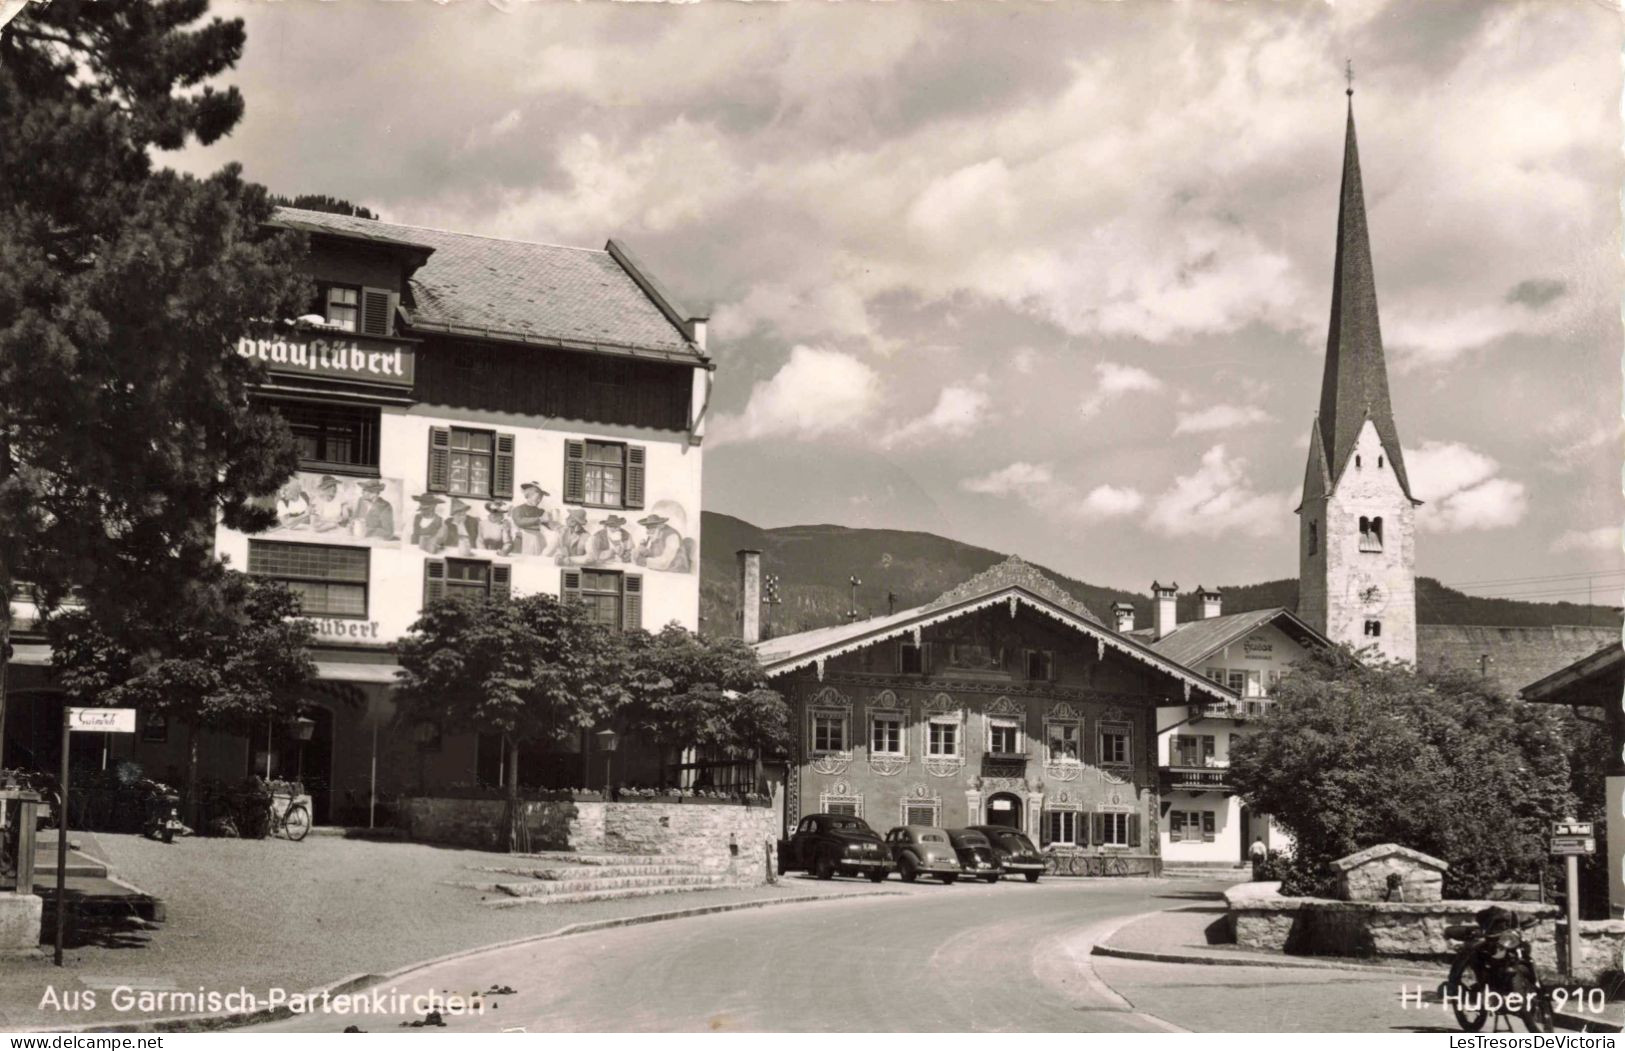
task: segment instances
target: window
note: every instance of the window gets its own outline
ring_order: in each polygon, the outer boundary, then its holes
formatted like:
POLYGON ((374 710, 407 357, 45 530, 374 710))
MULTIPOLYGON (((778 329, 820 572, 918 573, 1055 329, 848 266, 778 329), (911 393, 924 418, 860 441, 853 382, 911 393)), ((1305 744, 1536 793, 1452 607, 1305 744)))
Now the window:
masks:
POLYGON ((493 495, 492 484, 494 453, 494 433, 452 428, 450 436, 449 477, 449 491, 454 494, 487 499, 493 495))
POLYGON ((1101 831, 1099 842, 1105 846, 1126 847, 1130 845, 1129 822, 1130 815, 1125 813, 1102 813, 1096 815, 1101 831))
POLYGON ((592 622, 623 630, 635 630, 642 627, 642 579, 641 575, 611 571, 565 569, 561 576, 561 596, 568 601, 577 601, 586 606, 592 622))
POLYGON ((311 402, 280 401, 267 403, 288 423, 303 468, 353 470, 357 468, 377 469, 379 462, 379 410, 374 408, 311 402))
POLYGON ((899 652, 899 673, 904 674, 925 674, 924 645, 904 641, 901 645, 899 652))
POLYGON ((1377 464, 1378 468, 1382 468, 1384 465, 1384 459, 1383 455, 1379 455, 1377 460, 1377 464))
POLYGON ((1211 680, 1224 685, 1227 681, 1227 674, 1225 669, 1217 667, 1211 667, 1206 670, 1206 676, 1211 680))
POLYGON ((1127 765, 1131 762, 1130 755, 1131 729, 1126 725, 1102 726, 1100 733, 1100 762, 1105 765, 1127 765))
POLYGON ((1079 837, 1080 816, 1077 812, 1067 811, 1047 811, 1045 815, 1045 844, 1056 844, 1078 845, 1081 841, 1079 837))
POLYGON ((641 508, 644 504, 646 450, 641 446, 590 440, 577 440, 565 442, 565 501, 606 508, 641 508))
POLYGON ((369 549, 249 540, 248 573, 282 581, 295 593, 302 615, 365 619, 368 606, 369 549))
POLYGON ((488 596, 490 591, 491 563, 482 561, 447 559, 446 586, 448 594, 457 595, 488 596))
POLYGON ((1364 622, 1364 636, 1370 638, 1379 638, 1381 635, 1381 624, 1380 620, 1369 619, 1364 622))
POLYGON ((875 755, 902 755, 904 750, 903 745, 903 720, 900 715, 883 714, 871 716, 870 729, 870 752, 875 755))
POLYGON ((471 598, 478 600, 489 598, 506 599, 511 593, 511 566, 479 560, 447 559, 425 559, 424 605, 445 597, 471 598))
POLYGON ((988 751, 994 754, 1009 755, 1023 752, 1021 724, 1018 719, 1003 717, 988 717, 988 751))
POLYGON ((1048 650, 1030 650, 1026 650, 1026 678, 1035 681, 1049 681, 1053 679, 1053 652, 1048 650))
POLYGON ((1074 722, 1049 722, 1047 726, 1048 750, 1048 760, 1053 763, 1076 762, 1080 761, 1079 738, 1079 725, 1074 722))
POLYGON ((1229 689, 1239 694, 1245 693, 1248 676, 1246 671, 1241 669, 1229 669, 1227 673, 1226 684, 1229 689))
POLYGON ((987 644, 970 642, 957 642, 949 644, 948 665, 951 669, 971 671, 1001 671, 1004 666, 1003 654, 1002 650, 987 644))
MULTIPOLYGON (((1172 811, 1169 816, 1170 838, 1171 842, 1190 841, 1200 841, 1213 842, 1216 838, 1216 817, 1213 811, 1172 811)), ((1122 817, 1127 815, 1116 815, 1122 817)))
POLYGON ((928 725, 927 755, 931 757, 957 757, 959 753, 958 719, 953 717, 939 717, 931 719, 928 725))
POLYGON ((1269 670, 1267 674, 1268 678, 1268 684, 1264 695, 1268 697, 1273 697, 1278 690, 1281 678, 1281 672, 1278 670, 1269 670))
POLYGON ((1362 458, 1358 453, 1355 458, 1355 465, 1357 469, 1361 469, 1362 465, 1362 458))
POLYGON ((1312 556, 1318 553, 1318 522, 1310 521, 1308 528, 1308 554, 1312 556))
POLYGON ((859 816, 859 804, 855 802, 832 802, 825 803, 825 809, 827 813, 854 817, 859 816))
POLYGON ((906 806, 904 812, 904 825, 910 825, 936 826, 937 822, 937 809, 934 805, 912 804, 906 806))
POLYGON ((357 331, 359 318, 360 290, 354 287, 335 285, 328 285, 322 291, 322 300, 319 307, 329 326, 352 332, 357 331))
POLYGON ((1360 540, 1359 549, 1363 552, 1379 552, 1383 551, 1382 528, 1382 517, 1367 518, 1362 516, 1359 520, 1360 532, 1360 540))
POLYGON ((150 712, 145 714, 142 721, 141 740, 145 743, 167 743, 169 736, 169 722, 166 714, 155 712, 150 712))
POLYGON ((1175 735, 1170 740, 1170 755, 1171 765, 1186 767, 1206 767, 1214 764, 1216 752, 1216 735, 1175 735))
POLYGON ((815 754, 830 753, 842 753, 846 751, 847 727, 847 718, 845 714, 834 712, 814 712, 812 716, 812 749, 815 754))

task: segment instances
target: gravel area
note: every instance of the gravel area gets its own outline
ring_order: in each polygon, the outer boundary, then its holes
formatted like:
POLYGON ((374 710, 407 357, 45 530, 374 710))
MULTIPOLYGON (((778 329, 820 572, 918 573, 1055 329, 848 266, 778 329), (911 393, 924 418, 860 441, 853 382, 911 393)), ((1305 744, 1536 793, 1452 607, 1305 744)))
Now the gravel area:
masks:
POLYGON ((603 902, 496 909, 480 906, 481 891, 442 885, 442 881, 477 878, 469 867, 498 862, 502 855, 409 843, 312 836, 303 842, 186 838, 167 846, 135 836, 99 834, 93 845, 117 876, 166 901, 167 921, 152 931, 119 937, 118 944, 71 947, 60 971, 48 960, 0 961, 0 1027, 55 1027, 140 1018, 141 1014, 114 1010, 109 1001, 113 986, 177 990, 245 988, 261 997, 272 987, 300 991, 358 973, 381 973, 456 951, 551 931, 569 924, 717 904, 872 890, 867 881, 837 880, 826 883, 794 875, 770 886, 709 890, 603 902), (50 988, 65 1006, 78 993, 80 1008, 61 1011, 39 1005, 50 988), (97 992, 95 1009, 83 1009, 83 992, 97 992))

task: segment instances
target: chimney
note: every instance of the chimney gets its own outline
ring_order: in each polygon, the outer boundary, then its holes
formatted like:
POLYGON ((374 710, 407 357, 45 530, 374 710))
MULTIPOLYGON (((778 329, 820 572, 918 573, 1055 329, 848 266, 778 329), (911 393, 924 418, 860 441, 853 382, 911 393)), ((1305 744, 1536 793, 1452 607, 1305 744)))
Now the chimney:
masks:
POLYGON ((761 551, 751 549, 742 549, 737 552, 739 568, 741 615, 741 638, 748 644, 754 644, 761 639, 761 608, 762 602, 761 551))
POLYGON ((1200 604, 1200 619, 1204 620, 1222 616, 1222 592, 1218 590, 1209 590, 1199 586, 1197 592, 1200 604))
POLYGON ((1151 588, 1154 612, 1154 639, 1161 639, 1173 631, 1177 625, 1176 597, 1177 593, 1177 583, 1164 586, 1154 580, 1151 588))
POLYGON ((1113 603, 1111 608, 1114 619, 1115 628, 1119 633, 1126 634, 1134 628, 1135 608, 1131 602, 1122 601, 1113 603))

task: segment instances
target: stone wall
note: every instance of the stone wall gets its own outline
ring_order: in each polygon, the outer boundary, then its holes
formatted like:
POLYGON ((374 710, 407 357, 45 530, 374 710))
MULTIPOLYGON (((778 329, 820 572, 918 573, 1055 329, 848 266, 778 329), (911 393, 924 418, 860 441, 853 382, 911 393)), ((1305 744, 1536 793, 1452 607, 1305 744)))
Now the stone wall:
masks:
MULTIPOLYGON (((769 852, 778 835, 777 808, 713 803, 677 802, 524 801, 523 811, 533 850, 664 855, 681 855, 701 862, 708 870, 731 875, 743 883, 765 882, 769 852)), ((401 822, 413 840, 488 850, 503 850, 506 844, 505 803, 500 799, 412 797, 402 801, 401 822)))
MULTIPOLYGON (((1578 975, 1579 980, 1590 983, 1601 983, 1606 975, 1625 971, 1625 920, 1582 921, 1580 925, 1581 942, 1578 975)), ((1558 943, 1566 963, 1567 949, 1567 923, 1557 926, 1558 943)))

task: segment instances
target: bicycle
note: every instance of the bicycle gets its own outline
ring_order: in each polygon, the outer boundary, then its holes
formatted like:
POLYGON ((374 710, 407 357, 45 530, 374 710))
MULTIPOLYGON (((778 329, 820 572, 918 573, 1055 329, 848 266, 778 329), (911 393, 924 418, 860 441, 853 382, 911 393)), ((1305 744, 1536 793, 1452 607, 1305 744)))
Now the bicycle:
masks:
POLYGON ((304 794, 304 786, 298 782, 288 783, 284 782, 273 785, 269 806, 270 816, 269 834, 274 835, 280 832, 293 842, 300 842, 310 831, 312 823, 309 809, 299 801, 304 794), (286 807, 278 811, 278 799, 284 797, 288 800, 286 807), (281 791, 282 786, 287 788, 286 792, 281 791))

